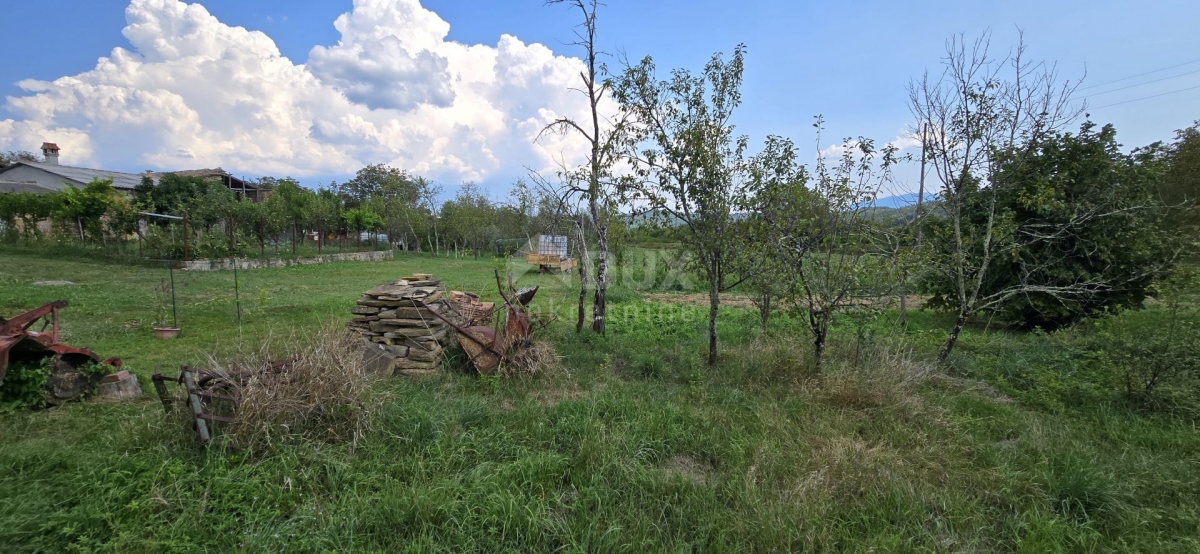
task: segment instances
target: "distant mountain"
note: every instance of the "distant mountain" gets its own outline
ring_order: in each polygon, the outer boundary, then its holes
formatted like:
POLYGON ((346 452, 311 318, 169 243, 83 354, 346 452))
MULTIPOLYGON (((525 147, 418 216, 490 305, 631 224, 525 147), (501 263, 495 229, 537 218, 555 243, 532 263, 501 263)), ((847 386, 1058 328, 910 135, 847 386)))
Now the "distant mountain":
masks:
MULTIPOLYGON (((902 195, 885 197, 876 199, 874 206, 880 208, 903 208, 917 205, 918 193, 909 193, 902 195)), ((925 196, 925 202, 931 202, 936 199, 936 195, 927 192, 925 196)))

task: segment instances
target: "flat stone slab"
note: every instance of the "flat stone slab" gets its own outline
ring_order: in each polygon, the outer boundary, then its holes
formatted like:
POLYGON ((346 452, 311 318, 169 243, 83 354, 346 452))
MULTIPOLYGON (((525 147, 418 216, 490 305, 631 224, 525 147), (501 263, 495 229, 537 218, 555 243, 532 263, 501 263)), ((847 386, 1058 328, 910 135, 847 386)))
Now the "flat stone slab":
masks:
POLYGON ((136 399, 141 396, 142 392, 136 375, 124 370, 117 373, 108 375, 103 378, 97 386, 97 396, 107 400, 125 400, 136 399))
POLYGON ((65 280, 50 280, 46 281, 40 281, 32 283, 33 286, 70 286, 76 284, 72 282, 65 280))

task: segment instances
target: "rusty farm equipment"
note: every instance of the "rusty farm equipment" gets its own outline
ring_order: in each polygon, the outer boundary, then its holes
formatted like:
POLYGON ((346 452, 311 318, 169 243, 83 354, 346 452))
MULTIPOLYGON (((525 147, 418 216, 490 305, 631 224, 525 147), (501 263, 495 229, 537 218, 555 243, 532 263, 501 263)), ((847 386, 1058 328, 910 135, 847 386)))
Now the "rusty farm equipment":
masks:
MULTIPOLYGON (((501 282, 499 271, 495 271, 497 288, 505 307, 502 323, 498 317, 491 327, 481 320, 460 314, 457 321, 453 314, 444 315, 431 309, 432 314, 446 323, 453 329, 472 366, 481 374, 493 373, 503 362, 510 361, 530 346, 530 338, 533 333, 549 324, 554 318, 538 321, 529 313, 528 306, 538 291, 537 287, 514 290, 510 281, 507 294, 501 282)), ((452 309, 457 306, 451 302, 452 309)))
POLYGON ((269 362, 258 368, 248 369, 236 367, 223 371, 218 371, 182 366, 178 376, 172 377, 161 374, 157 368, 151 379, 167 414, 172 414, 180 401, 200 444, 206 444, 212 439, 213 423, 230 424, 235 423, 242 401, 241 390, 252 378, 280 378, 290 370, 296 358, 277 362, 269 362), (167 382, 182 385, 186 391, 182 401, 169 392, 167 382))
POLYGON ((136 378, 125 372, 117 373, 121 365, 121 360, 115 357, 103 359, 91 350, 64 344, 59 341, 59 310, 68 306, 67 300, 52 302, 9 319, 0 317, 0 384, 2 384, 10 366, 18 364, 41 364, 50 358, 53 362, 47 384, 50 394, 47 402, 54 404, 77 399, 88 393, 103 380, 116 381, 105 373, 117 374, 117 379, 132 380, 136 388, 136 378), (97 372, 84 372, 80 370, 90 363, 110 366, 97 372), (41 320, 41 327, 38 331, 31 330, 41 320))

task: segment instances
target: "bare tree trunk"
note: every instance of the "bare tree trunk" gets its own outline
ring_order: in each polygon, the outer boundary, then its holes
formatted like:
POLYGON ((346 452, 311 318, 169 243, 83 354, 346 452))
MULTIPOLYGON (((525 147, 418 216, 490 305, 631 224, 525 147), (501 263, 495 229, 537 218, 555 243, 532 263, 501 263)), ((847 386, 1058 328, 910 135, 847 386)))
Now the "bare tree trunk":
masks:
POLYGON ((816 370, 819 372, 823 369, 824 355, 826 349, 827 339, 827 330, 819 330, 814 333, 814 361, 816 370))
POLYGON ((576 332, 581 333, 584 326, 586 301, 588 289, 588 277, 591 270, 590 263, 588 256, 586 242, 586 236, 583 230, 582 221, 576 220, 576 229, 579 235, 578 246, 580 265, 577 270, 580 276, 580 292, 578 301, 577 314, 576 332))
POLYGON ((764 294, 760 302, 759 308, 761 324, 761 332, 766 333, 768 329, 768 324, 771 308, 771 296, 767 294, 764 294))
POLYGON ((964 310, 960 310, 960 313, 956 321, 955 325, 952 329, 946 342, 938 357, 939 361, 944 362, 948 357, 952 351, 968 318, 968 313, 964 310))
POLYGON ((291 235, 292 251, 294 257, 296 255, 297 243, 297 224, 293 222, 291 235))
POLYGON ((608 246, 607 235, 608 227, 606 224, 598 227, 597 278, 593 309, 592 331, 603 335, 605 331, 606 299, 606 294, 608 279, 608 246))
POLYGON ((708 321, 708 336, 709 340, 708 357, 708 365, 715 365, 717 360, 718 344, 716 325, 718 315, 719 303, 719 286, 718 279, 714 278, 709 278, 710 288, 709 293, 710 307, 708 321))

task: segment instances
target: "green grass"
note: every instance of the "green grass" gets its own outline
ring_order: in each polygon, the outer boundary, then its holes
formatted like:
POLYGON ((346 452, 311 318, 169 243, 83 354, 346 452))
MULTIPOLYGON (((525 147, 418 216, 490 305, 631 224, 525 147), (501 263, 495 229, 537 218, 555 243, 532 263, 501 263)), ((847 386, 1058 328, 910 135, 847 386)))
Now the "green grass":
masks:
MULTIPOLYGON (((913 380, 945 332, 941 316, 918 312, 906 337, 889 330, 887 317, 875 322, 865 357, 855 364, 854 330, 839 328, 829 370, 817 377, 807 365, 808 347, 798 322, 776 316, 769 337, 758 337, 756 314, 724 309, 720 329, 723 353, 718 367, 705 368, 704 308, 643 303, 635 294, 622 293, 611 311, 608 336, 575 335, 569 317, 544 331, 563 357, 562 372, 531 379, 482 378, 450 370, 425 379, 394 379, 383 385, 384 406, 368 436, 354 445, 285 441, 262 453, 196 445, 181 422, 166 417, 156 399, 116 405, 92 400, 46 411, 0 415, 0 551, 479 551, 492 552, 583 551, 1198 551, 1200 545, 1200 436, 1188 420, 1137 412, 1095 386, 1057 352, 1084 339, 1065 335, 1016 335, 974 327, 965 334, 951 372, 913 380), (912 357, 894 353, 901 343, 912 357)), ((386 263, 344 263, 239 272, 244 322, 237 324, 232 272, 175 273, 183 336, 171 342, 152 338, 153 284, 168 275, 161 269, 0 251, 0 314, 10 315, 60 298, 72 302, 63 312, 64 340, 123 360, 144 379, 154 371, 260 348, 265 341, 286 352, 293 331, 344 320, 360 291, 413 272, 432 272, 454 287, 494 297, 493 262, 407 256, 386 263), (33 287, 30 282, 69 278, 74 287, 33 287)), ((570 315, 578 281, 518 272, 517 285, 541 284, 536 309, 570 315)))

